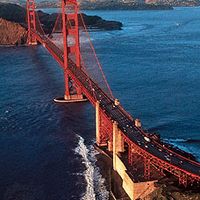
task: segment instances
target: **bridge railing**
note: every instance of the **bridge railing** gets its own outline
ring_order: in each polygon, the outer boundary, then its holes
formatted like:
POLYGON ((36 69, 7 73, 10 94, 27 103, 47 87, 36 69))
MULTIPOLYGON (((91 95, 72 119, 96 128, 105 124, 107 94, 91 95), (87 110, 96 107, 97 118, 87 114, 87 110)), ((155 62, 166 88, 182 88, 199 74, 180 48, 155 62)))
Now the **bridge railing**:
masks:
MULTIPOLYGON (((124 129, 123 124, 131 124, 133 128, 134 132, 132 133, 137 134, 141 134, 142 136, 146 136, 146 134, 142 129, 135 126, 133 118, 130 117, 128 113, 124 110, 122 106, 116 106, 114 103, 114 99, 111 99, 87 74, 82 70, 76 67, 76 64, 71 60, 69 60, 69 65, 68 69, 70 74, 74 77, 74 79, 78 81, 81 87, 84 87, 84 90, 89 100, 91 100, 91 103, 95 104, 96 100, 100 101, 100 105, 102 109, 103 109, 110 119, 118 122, 120 128, 124 135, 130 139, 130 141, 135 143, 135 141, 131 141, 132 136, 125 132, 124 129), (104 101, 103 102, 102 104, 100 100, 104 101)), ((62 67, 64 66, 63 51, 56 46, 49 38, 44 35, 39 34, 41 33, 36 32, 32 31, 37 37, 40 42, 48 49, 53 56, 56 56, 57 60, 61 65, 62 67)), ((171 173, 176 169, 182 171, 188 175, 187 171, 186 171, 175 165, 167 163, 168 162, 161 160, 172 167, 170 168, 169 168, 171 173), (175 167, 175 169, 172 168, 175 167)), ((188 160, 188 162, 197 166, 200 166, 199 162, 193 162, 195 161, 188 160)), ((155 160, 156 158, 155 156, 150 154, 149 157, 153 156, 151 160, 155 160)), ((158 157, 155 163, 155 164, 159 163, 159 159, 158 157)), ((178 153, 177 155, 178 157, 183 158, 178 153)), ((184 160, 187 159, 184 156, 184 160)), ((164 147, 162 146, 162 148, 166 148, 164 147)), ((158 145, 160 145, 159 142, 158 145)), ((169 149, 166 150, 169 151, 169 149)))

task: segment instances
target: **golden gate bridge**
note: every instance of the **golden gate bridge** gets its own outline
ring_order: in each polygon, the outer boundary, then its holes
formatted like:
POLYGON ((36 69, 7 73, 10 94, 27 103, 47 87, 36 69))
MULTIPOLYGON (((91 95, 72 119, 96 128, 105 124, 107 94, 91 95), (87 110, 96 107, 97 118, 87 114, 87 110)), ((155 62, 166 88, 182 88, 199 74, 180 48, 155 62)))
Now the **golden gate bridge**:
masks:
MULTIPOLYGON (((62 98, 55 99, 56 102, 79 102, 87 100, 95 107, 96 113, 96 143, 99 148, 105 149, 112 154, 113 164, 113 169, 117 171, 123 179, 124 174, 120 172, 119 162, 123 162, 126 167, 125 171, 128 176, 133 178, 135 173, 140 173, 134 166, 139 164, 142 175, 139 182, 146 182, 153 181, 170 174, 178 180, 180 185, 186 186, 199 185, 200 181, 200 163, 188 156, 189 154, 184 153, 167 144, 163 144, 159 139, 151 135, 143 129, 139 120, 132 117, 121 105, 117 98, 115 99, 110 88, 97 57, 93 46, 90 39, 89 42, 94 56, 102 76, 105 87, 103 89, 89 73, 82 57, 80 45, 80 38, 79 23, 80 19, 85 32, 89 36, 88 32, 81 13, 79 13, 79 6, 76 0, 61 0, 61 14, 59 14, 52 32, 56 31, 56 26, 61 22, 60 27, 63 41, 62 46, 56 44, 55 40, 52 39, 52 34, 48 35, 44 31, 36 10, 35 0, 27 0, 28 43, 30 46, 38 43, 42 44, 58 63, 62 68, 64 73, 65 87, 65 92, 62 98)), ((132 200, 132 193, 128 187, 124 186, 132 200)))

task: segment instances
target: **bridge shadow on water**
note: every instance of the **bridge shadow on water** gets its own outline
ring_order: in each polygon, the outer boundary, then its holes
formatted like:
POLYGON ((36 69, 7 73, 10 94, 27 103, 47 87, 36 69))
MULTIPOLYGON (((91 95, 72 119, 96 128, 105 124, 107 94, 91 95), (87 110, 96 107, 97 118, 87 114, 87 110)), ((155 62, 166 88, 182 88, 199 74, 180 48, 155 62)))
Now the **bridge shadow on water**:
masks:
POLYGON ((41 85, 41 90, 45 90, 44 95, 48 94, 50 97, 47 98, 47 103, 49 104, 51 100, 51 105, 58 111, 60 122, 59 126, 61 130, 68 129, 73 128, 75 132, 81 133, 85 128, 91 131, 93 128, 93 134, 95 129, 94 122, 94 110, 89 102, 85 103, 58 104, 53 102, 53 98, 57 96, 62 96, 64 92, 64 86, 63 71, 53 58, 47 54, 43 48, 39 46, 40 47, 34 47, 31 51, 31 56, 33 63, 35 63, 34 69, 40 76, 40 81, 44 83, 41 85), (68 123, 65 122, 67 118, 68 123), (91 130, 90 125, 92 128, 91 130))
POLYGON ((56 104, 52 101, 55 96, 62 95, 64 90, 63 77, 62 69, 59 69, 58 64, 39 46, 28 48, 19 48, 19 60, 12 61, 10 56, 15 49, 8 49, 7 59, 11 61, 4 64, 4 68, 11 73, 5 73, 5 79, 14 79, 11 83, 7 81, 3 91, 13 95, 10 85, 18 92, 15 98, 8 98, 5 103, 3 95, 1 99, 2 110, 0 132, 0 144, 1 148, 0 155, 1 159, 0 164, 0 199, 7 200, 18 198, 27 200, 32 199, 43 199, 51 200, 58 199, 62 200, 67 199, 80 199, 80 197, 85 191, 86 184, 82 173, 85 168, 80 156, 75 151, 79 141, 78 135, 82 136, 91 145, 91 138, 95 138, 94 119, 94 111, 89 103, 65 104, 56 104))
POLYGON ((33 70, 35 70, 40 77, 40 79, 44 83, 40 85, 46 89, 46 91, 52 92, 52 90, 49 89, 54 87, 55 88, 53 91, 56 89, 58 92, 63 92, 64 90, 64 81, 62 69, 61 69, 56 61, 48 54, 44 48, 40 45, 41 46, 30 47, 30 59, 31 57, 33 64, 34 62, 33 70))

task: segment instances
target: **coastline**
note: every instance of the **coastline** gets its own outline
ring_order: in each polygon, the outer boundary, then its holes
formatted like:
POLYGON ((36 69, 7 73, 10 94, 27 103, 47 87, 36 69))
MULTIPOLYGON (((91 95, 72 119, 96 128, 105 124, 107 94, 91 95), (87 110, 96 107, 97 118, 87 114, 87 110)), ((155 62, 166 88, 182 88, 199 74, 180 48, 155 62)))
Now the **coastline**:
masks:
MULTIPOLYGON (((80 6, 80 9, 83 10, 89 11, 90 10, 131 10, 135 11, 142 10, 146 11, 151 10, 173 10, 173 7, 175 6, 167 5, 156 5, 152 4, 136 5, 117 5, 119 4, 113 5, 96 5, 94 4, 88 5, 89 4, 80 6)), ((37 7, 37 9, 41 9, 56 8, 60 8, 60 6, 56 5, 42 5, 38 4, 37 7)))
POLYGON ((143 10, 147 11, 150 10, 173 10, 173 6, 167 5, 148 4, 121 4, 123 3, 119 4, 115 3, 111 4, 106 4, 106 5, 102 3, 92 4, 93 3, 85 5, 83 4, 81 7, 82 10, 134 10, 132 11, 143 10))
MULTIPOLYGON (((8 46, 12 45, 16 46, 20 46, 26 44, 27 40, 27 35, 26 16, 26 9, 15 4, 5 3, 0 3, 0 45, 8 46), (14 16, 12 13, 13 11, 15 14, 14 16)), ((106 20, 98 16, 92 16, 82 13, 78 15, 79 26, 82 27, 86 26, 89 31, 98 31, 96 30, 101 31, 122 30, 123 25, 120 21, 116 21, 106 20)), ((43 24, 43 29, 46 35, 47 34, 51 34, 54 27, 54 25, 57 19, 58 13, 51 13, 53 14, 46 13, 40 10, 37 13, 39 17, 41 24, 43 24)), ((60 32, 62 31, 60 27, 58 26, 56 31, 60 32)))
MULTIPOLYGON (((122 181, 121 177, 118 174, 118 173, 113 170, 112 160, 112 156, 111 152, 110 152, 105 149, 94 144, 94 148, 100 153, 96 155, 96 164, 99 169, 102 176, 105 180, 106 187, 109 192, 109 199, 111 200, 122 199, 126 200, 130 200, 129 196, 128 196, 123 188, 122 181)), ((190 199, 191 200, 195 200, 200 199, 200 195, 199 191, 194 189, 192 191, 191 189, 185 190, 185 188, 178 187, 175 183, 175 180, 171 177, 166 177, 161 179, 156 183, 155 184, 156 190, 151 193, 147 196, 146 195, 145 199, 152 200, 161 200, 159 199, 166 200, 170 199, 177 200, 186 200, 190 199)))
POLYGON ((122 186, 122 180, 120 176, 113 170, 112 160, 112 156, 108 152, 103 150, 100 148, 95 144, 94 145, 95 150, 99 152, 100 153, 96 155, 96 164, 99 169, 102 176, 105 180, 105 185, 108 192, 109 190, 109 200, 122 199, 126 200, 130 200, 130 199, 124 190, 122 186))
MULTIPOLYGON (((109 169, 111 165, 112 166, 112 156, 110 157, 104 153, 103 152, 102 150, 101 155, 97 156, 99 160, 97 162, 102 169, 103 167, 102 172, 103 173, 104 173, 107 178, 108 182, 107 180, 108 184, 110 179, 111 179, 111 183, 113 178, 112 177, 113 172, 114 171, 110 172, 112 169, 112 168, 110 170, 106 170, 109 169), (111 176, 109 176, 109 172, 111 174, 111 176), (105 163, 105 164, 103 163, 104 161, 105 163), (108 167, 109 165, 109 168, 106 167, 108 167)), ((182 199, 181 197, 178 199, 182 199)), ((115 181, 117 179, 116 177, 115 181)), ((15 46, 14 44, 13 46, 15 46)), ((109 185, 108 186, 109 188, 109 185)))

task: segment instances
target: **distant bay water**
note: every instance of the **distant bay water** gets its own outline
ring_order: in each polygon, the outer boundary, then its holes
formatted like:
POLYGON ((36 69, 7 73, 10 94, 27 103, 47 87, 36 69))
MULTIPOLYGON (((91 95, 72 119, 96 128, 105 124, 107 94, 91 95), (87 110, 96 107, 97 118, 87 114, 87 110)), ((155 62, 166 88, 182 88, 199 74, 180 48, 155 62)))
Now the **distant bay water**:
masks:
MULTIPOLYGON (((107 199, 108 195, 104 180, 101 176, 98 168, 95 164, 95 151, 92 146, 95 140, 95 112, 89 103, 64 105, 58 105, 53 103, 52 99, 63 94, 63 75, 57 63, 53 60, 42 46, 34 47, 0 47, 0 163, 0 199, 6 200, 18 197, 26 199, 56 200, 99 199, 107 199)), ((200 7, 188 7, 165 11, 84 11, 88 14, 101 16, 105 19, 121 21, 124 25, 123 30, 119 31, 99 31, 90 33, 92 40, 106 76, 116 98, 120 99, 121 103, 133 116, 141 119, 145 129, 160 133, 163 139, 188 151, 200 158, 200 56, 200 7)), ((50 12, 54 12, 58 9, 44 10, 50 12)))

